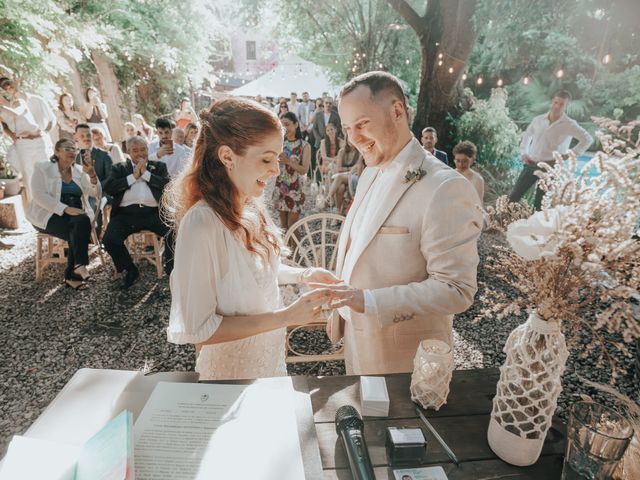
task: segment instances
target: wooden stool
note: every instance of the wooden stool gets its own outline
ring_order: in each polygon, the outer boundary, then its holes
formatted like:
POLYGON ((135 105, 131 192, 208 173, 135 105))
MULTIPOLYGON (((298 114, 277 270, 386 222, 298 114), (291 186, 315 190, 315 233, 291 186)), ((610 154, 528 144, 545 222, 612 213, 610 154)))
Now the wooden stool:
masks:
POLYGON ((143 259, 155 266, 158 279, 163 277, 163 268, 162 255, 164 248, 164 241, 161 237, 150 231, 144 230, 131 235, 127 238, 125 243, 135 263, 137 263, 139 259, 143 259), (146 252, 147 247, 151 247, 152 251, 146 252))
MULTIPOLYGON (((39 282, 42 280, 44 270, 48 265, 58 263, 67 264, 67 257, 64 250, 69 248, 68 243, 61 239, 42 232, 37 232, 36 239, 37 243, 36 250, 36 281, 39 282)), ((97 251, 102 265, 105 265, 104 255, 94 227, 92 226, 91 236, 92 242, 91 247, 88 254, 91 255, 97 251)))
POLYGON ((36 255, 36 281, 39 282, 42 280, 44 269, 50 264, 60 263, 65 264, 68 262, 64 252, 65 248, 68 248, 68 243, 63 240, 41 232, 37 232, 36 238, 37 242, 36 255))

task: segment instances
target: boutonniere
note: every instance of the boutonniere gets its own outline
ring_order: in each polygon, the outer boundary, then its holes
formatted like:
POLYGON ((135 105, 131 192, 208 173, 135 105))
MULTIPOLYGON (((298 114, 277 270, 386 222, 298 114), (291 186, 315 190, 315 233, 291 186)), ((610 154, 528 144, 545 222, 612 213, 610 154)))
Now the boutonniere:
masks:
POLYGON ((151 171, 155 170, 155 166, 153 165, 148 165, 148 170, 151 171))
POLYGON ((405 174, 404 183, 415 183, 421 180, 425 176, 427 172, 422 168, 422 162, 420 167, 409 168, 405 174))

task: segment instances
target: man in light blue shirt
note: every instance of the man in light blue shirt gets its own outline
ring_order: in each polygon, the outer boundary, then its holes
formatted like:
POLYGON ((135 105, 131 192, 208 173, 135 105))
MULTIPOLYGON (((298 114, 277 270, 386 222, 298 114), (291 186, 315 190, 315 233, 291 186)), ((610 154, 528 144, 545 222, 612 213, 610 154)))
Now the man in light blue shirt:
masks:
POLYGON ((166 164, 170 178, 177 176, 188 163, 190 160, 190 152, 182 145, 178 144, 173 141, 172 136, 174 126, 171 121, 165 118, 158 118, 155 123, 158 139, 149 145, 149 160, 160 161, 166 164))

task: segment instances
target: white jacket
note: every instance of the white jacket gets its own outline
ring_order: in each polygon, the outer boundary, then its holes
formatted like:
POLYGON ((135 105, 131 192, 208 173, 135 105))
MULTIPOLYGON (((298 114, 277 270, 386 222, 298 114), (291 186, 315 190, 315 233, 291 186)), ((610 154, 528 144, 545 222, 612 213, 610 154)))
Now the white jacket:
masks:
MULTIPOLYGON (((49 161, 35 163, 34 171, 31 181, 32 198, 27 209, 26 216, 30 223, 39 228, 44 229, 53 214, 62 216, 67 205, 60 201, 62 185, 62 179, 57 163, 49 161)), ((89 203, 89 196, 96 198, 98 202, 101 197, 101 187, 99 181, 93 186, 88 175, 84 173, 80 165, 73 165, 72 170, 72 179, 81 189, 83 193, 83 206, 89 218, 93 221, 94 213, 89 203)))

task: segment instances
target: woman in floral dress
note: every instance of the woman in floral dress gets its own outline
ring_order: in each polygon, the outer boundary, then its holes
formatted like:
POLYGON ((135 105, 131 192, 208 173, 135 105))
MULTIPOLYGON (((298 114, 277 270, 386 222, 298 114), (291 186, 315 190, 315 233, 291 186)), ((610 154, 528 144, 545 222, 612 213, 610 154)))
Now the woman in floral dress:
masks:
POLYGON ((279 212, 281 228, 286 232, 299 218, 305 201, 305 196, 302 190, 304 177, 309 168, 311 153, 310 145, 302 139, 302 135, 296 115, 292 112, 285 112, 281 118, 281 122, 286 131, 283 152, 279 155, 280 173, 277 178, 273 196, 274 208, 279 212))

